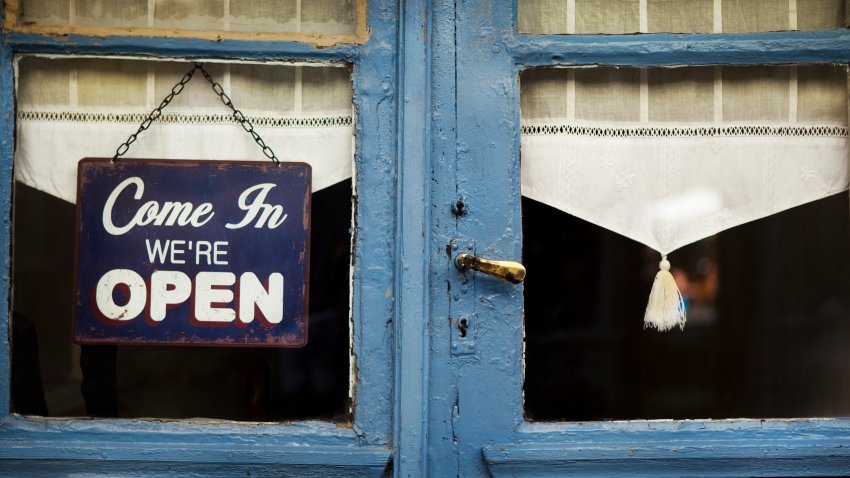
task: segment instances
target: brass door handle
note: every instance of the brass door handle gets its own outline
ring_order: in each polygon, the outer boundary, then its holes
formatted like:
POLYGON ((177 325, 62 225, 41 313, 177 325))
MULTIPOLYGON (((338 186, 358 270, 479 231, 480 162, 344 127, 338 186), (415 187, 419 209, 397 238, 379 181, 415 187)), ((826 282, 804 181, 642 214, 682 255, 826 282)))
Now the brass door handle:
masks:
POLYGON ((520 284, 524 279, 526 274, 526 270, 523 265, 517 262, 509 261, 498 261, 481 258, 470 254, 463 253, 456 256, 455 263, 459 269, 464 270, 470 269, 484 273, 514 284, 520 284))

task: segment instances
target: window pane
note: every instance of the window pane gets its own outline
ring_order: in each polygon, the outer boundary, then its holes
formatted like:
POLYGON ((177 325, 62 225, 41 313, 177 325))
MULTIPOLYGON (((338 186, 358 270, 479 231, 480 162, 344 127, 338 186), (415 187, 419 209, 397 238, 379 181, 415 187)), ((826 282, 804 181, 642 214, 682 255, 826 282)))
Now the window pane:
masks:
POLYGON ((638 243, 527 198, 523 198, 523 262, 530 272, 524 287, 526 340, 525 414, 531 420, 771 418, 848 416, 850 409, 850 240, 848 200, 844 193, 729 230, 671 253, 672 271, 687 301, 687 327, 663 333, 643 329, 642 320, 648 293, 657 269, 657 254, 638 243))
POLYGON ((154 16, 153 26, 166 28, 209 30, 223 30, 225 14, 224 7, 224 0, 197 0, 193 2, 186 2, 178 0, 155 0, 154 7, 154 16))
POLYGON ((298 16, 297 0, 285 0, 276 2, 249 0, 230 0, 230 29, 237 31, 297 31, 299 21, 298 16))
POLYGON ((714 31, 714 0, 647 0, 647 7, 648 32, 703 33, 710 33, 714 31))
POLYGON ((601 67, 591 68, 542 68, 525 70, 522 75, 521 113, 524 123, 565 123, 579 121, 616 121, 654 123, 744 123, 759 121, 770 121, 788 123, 847 123, 847 67, 840 65, 801 65, 797 66, 736 66, 657 68, 646 69, 601 67))
POLYGON ((796 68, 798 100, 798 120, 804 121, 835 122, 841 124, 846 124, 848 111, 845 102, 834 100, 847 94, 848 80, 848 74, 847 69, 841 66, 828 67, 800 66, 796 68))
POLYGON ((790 72, 788 67, 775 67, 747 66, 745 67, 723 67, 722 73, 723 93, 723 121, 756 121, 760 120, 781 121, 788 119, 790 104, 790 72))
POLYGON ((526 336, 525 391, 526 414, 530 419, 559 420, 723 418, 775 418, 846 415, 850 410, 850 260, 850 212, 847 199, 847 67, 830 65, 726 66, 666 68, 530 68, 521 75, 523 260, 530 273, 524 287, 526 336), (643 329, 643 318, 659 259, 658 250, 667 250, 679 288, 687 299, 687 326, 665 333, 643 329))
POLYGON ((792 2, 785 0, 646 0, 644 9, 638 0, 603 1, 599 0, 573 0, 558 2, 543 0, 518 0, 518 30, 522 33, 545 34, 617 34, 643 32, 648 33, 664 32, 677 33, 735 33, 798 30, 825 30, 845 27, 845 0, 799 0, 792 2), (791 2, 795 5, 794 9, 790 8, 791 2))
POLYGON ((798 15, 797 22, 797 29, 802 30, 822 30, 846 27, 845 22, 846 9, 845 2, 830 0, 797 0, 798 13, 802 5, 805 10, 805 15, 798 15))
POLYGON ((228 31, 282 33, 354 34, 356 27, 357 0, 204 0, 193 2, 169 0, 22 0, 17 25, 56 25, 102 27, 147 27, 193 31, 228 31))
POLYGON ((560 0, 525 0, 519 4, 525 8, 519 8, 518 13, 518 30, 523 33, 554 34, 568 32, 567 21, 567 2, 560 0))
MULTIPOLYGON (((17 413, 47 416, 105 416, 129 418, 212 418, 236 420, 280 420, 313 418, 348 421, 349 379, 349 309, 352 194, 352 92, 349 68, 337 65, 206 64, 205 68, 220 83, 283 161, 309 161, 313 166, 312 227, 310 265, 309 342, 303 349, 185 347, 179 346, 78 346, 71 342, 72 286, 74 261, 76 165, 81 157, 110 155, 192 65, 184 62, 76 58, 70 59, 23 56, 18 62, 16 175, 13 228, 12 408, 17 413)), ((198 71, 152 126, 140 135, 128 156, 161 158, 145 151, 176 152, 184 159, 265 159, 255 141, 234 121, 198 71)))
MULTIPOLYGON (((736 33, 772 31, 787 30, 791 29, 789 4, 788 0, 722 0, 722 26, 723 32, 736 33)), ((802 13, 805 17, 805 8, 802 13)))
POLYGON ((74 20, 77 24, 96 26, 105 24, 120 27, 133 27, 148 26, 147 12, 149 0, 76 0, 74 20))
POLYGON ((638 121, 640 112, 640 71, 635 69, 595 68, 577 69, 575 73, 575 92, 576 118, 584 120, 638 121))
POLYGON ((349 264, 351 201, 351 183, 346 181, 313 194, 310 278, 309 342, 304 349, 76 345, 70 342, 75 219, 74 205, 20 183, 16 183, 14 220, 12 352, 12 410, 17 413, 56 417, 83 416, 134 418, 210 418, 234 420, 276 420, 319 418, 346 421, 349 383, 349 264))
MULTIPOLYGON (((51 58, 25 55, 18 59, 17 121, 16 177, 28 184, 70 202, 74 202, 77 160, 85 156, 100 157, 112 154, 193 66, 192 62, 93 58, 51 58)), ((265 63, 261 64, 207 62, 204 67, 223 88, 282 160, 309 162, 313 167, 313 191, 352 177, 353 123, 351 69, 344 64, 320 63, 298 65, 265 63)), ((241 129, 201 73, 197 72, 143 135, 147 140, 134 143, 131 153, 138 157, 174 159, 196 158, 248 160, 266 160, 255 140, 241 129)))
POLYGON ((631 33, 639 31, 639 0, 575 0, 575 33, 607 33, 611 34, 622 33, 631 33))
POLYGON ((25 0, 20 3, 19 23, 38 23, 48 25, 65 24, 69 23, 70 15, 70 4, 71 0, 67 1, 45 0, 25 0))

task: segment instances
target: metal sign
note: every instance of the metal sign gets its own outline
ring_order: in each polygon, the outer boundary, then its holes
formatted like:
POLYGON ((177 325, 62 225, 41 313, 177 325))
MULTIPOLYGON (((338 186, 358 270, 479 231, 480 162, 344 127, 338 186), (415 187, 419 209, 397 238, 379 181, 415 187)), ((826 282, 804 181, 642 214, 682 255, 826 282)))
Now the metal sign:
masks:
POLYGON ((311 173, 309 164, 297 163, 87 159, 78 165, 77 232, 75 275, 74 340, 82 344, 111 343, 298 347, 306 344, 307 332, 311 173))

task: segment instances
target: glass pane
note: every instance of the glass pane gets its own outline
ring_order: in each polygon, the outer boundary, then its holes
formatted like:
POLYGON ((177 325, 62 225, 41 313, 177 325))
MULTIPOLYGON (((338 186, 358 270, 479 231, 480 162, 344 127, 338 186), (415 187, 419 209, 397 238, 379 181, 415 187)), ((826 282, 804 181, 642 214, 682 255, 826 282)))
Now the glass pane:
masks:
POLYGON ((776 67, 747 66, 743 67, 723 67, 722 74, 723 94, 723 121, 756 121, 760 120, 775 121, 783 121, 788 119, 790 104, 790 72, 788 67, 776 67))
MULTIPOLYGON (((301 349, 185 347, 181 346, 77 346, 71 340, 75 227, 74 199, 76 162, 84 156, 103 156, 118 146, 191 66, 183 62, 154 62, 138 60, 64 59, 24 56, 18 63, 16 177, 13 212, 12 410, 17 413, 56 417, 85 416, 136 418, 207 418, 256 421, 313 418, 348 421, 350 375, 349 310, 352 195, 351 166, 352 128, 351 124, 352 92, 349 68, 327 65, 206 64, 208 70, 253 121, 262 135, 283 160, 319 160, 313 167, 312 219, 308 345, 301 349), (106 135, 109 149, 90 146, 106 135), (67 161, 63 160, 69 150, 78 153, 67 161), (46 150, 32 154, 38 144, 46 150)), ((228 144, 247 142, 234 150, 244 160, 246 151, 263 157, 250 135, 228 120, 227 111, 198 71, 150 129, 140 135, 129 155, 153 144, 192 153, 215 139, 228 144)))
POLYGON ((333 0, 301 1, 301 19, 302 31, 314 33, 334 33, 339 34, 350 33, 354 32, 356 4, 355 0, 333 0))
POLYGON ((79 106, 90 107, 128 107, 136 109, 146 109, 147 95, 139 94, 147 89, 148 62, 136 61, 109 62, 94 60, 89 60, 81 67, 75 69, 76 81, 77 102, 79 106))
POLYGON ((357 0, 202 0, 194 2, 170 0, 21 0, 18 25, 56 25, 102 27, 148 27, 194 31, 228 31, 282 33, 354 34, 356 29, 357 0))
POLYGON ((298 12, 298 0, 287 0, 274 2, 250 0, 230 0, 230 28, 235 31, 297 31, 299 23, 298 12))
POLYGON ((648 116, 649 121, 668 122, 711 122, 714 118, 714 83, 715 73, 713 68, 671 68, 669 69, 650 69, 647 74, 648 116))
POLYGON ((525 0, 519 4, 525 8, 519 8, 517 22, 519 31, 525 33, 552 34, 563 33, 568 32, 567 19, 567 2, 560 0, 525 0))
POLYGON ((846 67, 840 65, 828 67, 802 66, 796 67, 798 102, 797 116, 800 121, 835 122, 839 124, 847 124, 848 109, 845 102, 836 100, 847 95, 848 81, 848 72, 846 67))
POLYGON ((648 33, 666 32, 675 33, 733 33, 799 30, 825 30, 845 27, 845 0, 798 0, 791 2, 784 0, 647 0, 643 3, 636 0, 567 0, 560 2, 545 0, 518 0, 518 29, 521 33, 544 34, 618 34, 641 32, 648 33))
POLYGON ((12 410, 17 413, 56 417, 79 416, 135 418, 207 418, 256 421, 319 418, 346 421, 348 417, 349 361, 349 264, 351 201, 351 182, 345 181, 313 194, 310 278, 309 342, 305 348, 295 349, 75 345, 70 341, 75 219, 74 205, 20 183, 16 183, 13 239, 12 410))
POLYGON ((153 26, 163 28, 207 30, 222 30, 224 26, 225 11, 224 6, 225 0, 197 0, 193 2, 186 2, 178 0, 155 0, 154 7, 154 19, 153 26))
POLYGON ((68 24, 70 17, 70 10, 71 0, 66 1, 46 0, 26 0, 20 2, 19 23, 25 24, 32 23, 37 23, 47 25, 68 24))
POLYGON ((824 30, 845 27, 846 9, 845 2, 831 0, 797 0, 798 13, 801 8, 805 8, 805 15, 798 15, 797 22, 797 29, 802 30, 824 30))
POLYGON ((850 411, 850 267, 850 212, 846 192, 729 230, 671 253, 672 271, 687 302, 687 327, 664 333, 643 329, 642 318, 657 266, 658 255, 641 244, 527 198, 523 198, 523 262, 530 272, 524 287, 526 340, 525 412, 528 419, 574 421, 616 419, 776 418, 847 416, 850 411))
POLYGON ((636 121, 640 119, 640 71, 635 69, 597 68, 577 69, 575 73, 575 100, 576 118, 586 120, 629 121, 636 121))
POLYGON ((244 113, 260 112, 272 110, 281 113, 291 113, 295 111, 295 100, 296 78, 298 67, 285 65, 230 65, 231 71, 232 100, 244 113))
MULTIPOLYGON (((788 30, 792 29, 791 25, 789 4, 788 0, 722 0, 722 32, 739 33, 788 30)), ((805 16, 805 8, 801 13, 805 16)))

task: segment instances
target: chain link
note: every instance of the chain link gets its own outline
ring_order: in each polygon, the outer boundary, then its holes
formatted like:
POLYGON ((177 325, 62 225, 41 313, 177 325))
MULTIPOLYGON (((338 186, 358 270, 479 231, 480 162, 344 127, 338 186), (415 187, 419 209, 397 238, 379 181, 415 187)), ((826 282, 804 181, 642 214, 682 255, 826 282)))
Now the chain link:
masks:
POLYGON ((136 132, 130 135, 128 139, 118 147, 112 160, 116 161, 128 151, 131 144, 135 142, 139 134, 148 129, 152 123, 162 115, 162 110, 169 105, 173 98, 181 93, 188 82, 192 79, 195 72, 200 70, 204 78, 209 82, 214 93, 219 96, 223 104, 231 109, 233 118, 241 125, 243 129, 251 135, 256 143, 261 147, 263 154, 277 164, 281 162, 272 150, 263 140, 255 130, 253 125, 242 112, 234 107, 230 98, 224 91, 221 85, 213 79, 204 67, 203 63, 195 62, 193 68, 186 73, 178 83, 173 86, 170 92, 162 101, 145 119, 140 125, 136 132))

